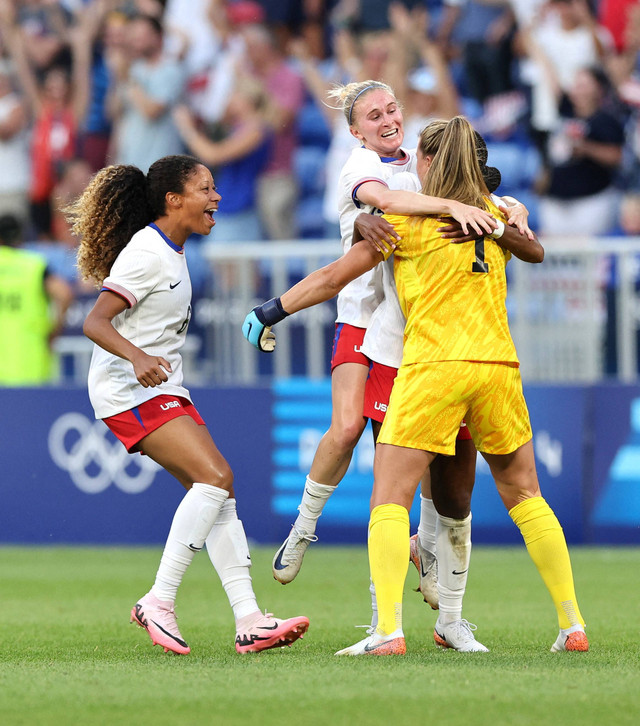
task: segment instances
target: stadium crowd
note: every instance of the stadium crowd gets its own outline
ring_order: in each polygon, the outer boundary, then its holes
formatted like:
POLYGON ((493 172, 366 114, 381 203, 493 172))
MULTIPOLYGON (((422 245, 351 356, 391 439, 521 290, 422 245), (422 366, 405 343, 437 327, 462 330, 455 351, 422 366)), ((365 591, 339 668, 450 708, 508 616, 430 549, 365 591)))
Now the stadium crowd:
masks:
POLYGON ((638 234, 640 205, 640 4, 629 0, 159 0, 0 0, 0 214, 18 220, 28 247, 44 252, 54 271, 78 287, 74 256, 76 243, 60 210, 81 193, 93 173, 109 163, 133 164, 146 171, 154 160, 172 153, 190 152, 210 166, 223 200, 211 244, 255 240, 338 238, 336 179, 355 142, 339 112, 326 104, 326 93, 335 82, 382 78, 394 87, 405 108, 405 147, 415 146, 419 131, 432 119, 464 114, 487 139, 491 163, 503 170, 504 193, 514 195, 530 207, 532 224, 545 236, 638 234))

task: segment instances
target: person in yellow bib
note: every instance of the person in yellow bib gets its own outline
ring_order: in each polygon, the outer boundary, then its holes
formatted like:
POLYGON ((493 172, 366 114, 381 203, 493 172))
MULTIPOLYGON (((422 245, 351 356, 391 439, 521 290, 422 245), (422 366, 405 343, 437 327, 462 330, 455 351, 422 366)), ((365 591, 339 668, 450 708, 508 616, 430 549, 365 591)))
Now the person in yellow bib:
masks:
POLYGON ((517 527, 556 607, 560 631, 551 651, 588 651, 583 619, 577 603, 569 554, 562 528, 541 494, 535 464, 529 415, 522 390, 518 359, 509 329, 506 308, 506 265, 512 254, 530 262, 541 261, 545 253, 537 240, 531 240, 506 224, 504 216, 487 194, 477 159, 473 127, 462 117, 456 117, 435 131, 429 125, 420 136, 418 168, 424 194, 454 199, 486 209, 499 221, 494 233, 456 245, 441 236, 441 221, 430 217, 385 216, 401 239, 381 239, 378 247, 361 241, 339 260, 315 272, 281 296, 253 309, 244 322, 245 337, 265 351, 276 345, 271 326, 289 314, 334 296, 343 285, 393 254, 397 291, 406 320, 403 357, 376 448, 368 546, 371 574, 378 597, 378 625, 356 654, 389 655, 407 652, 402 627, 402 595, 409 562, 409 510, 422 474, 437 455, 452 455, 460 420, 465 419, 475 444, 488 463, 500 495, 517 527))
POLYGON ((51 348, 51 342, 62 329, 66 312, 73 299, 73 291, 65 280, 48 269, 46 259, 39 254, 20 249, 21 231, 19 220, 11 215, 3 215, 0 219, 0 338, 3 342, 3 359, 0 368, 0 386, 38 386, 52 382, 55 376, 55 358, 51 348))

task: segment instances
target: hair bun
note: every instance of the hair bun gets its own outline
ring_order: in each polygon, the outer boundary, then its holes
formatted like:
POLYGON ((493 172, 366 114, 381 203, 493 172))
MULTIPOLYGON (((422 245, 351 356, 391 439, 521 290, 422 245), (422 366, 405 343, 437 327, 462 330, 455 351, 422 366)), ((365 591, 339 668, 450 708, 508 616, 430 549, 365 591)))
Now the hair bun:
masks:
POLYGON ((489 192, 494 193, 501 183, 501 173, 498 168, 489 166, 481 165, 482 174, 489 192))

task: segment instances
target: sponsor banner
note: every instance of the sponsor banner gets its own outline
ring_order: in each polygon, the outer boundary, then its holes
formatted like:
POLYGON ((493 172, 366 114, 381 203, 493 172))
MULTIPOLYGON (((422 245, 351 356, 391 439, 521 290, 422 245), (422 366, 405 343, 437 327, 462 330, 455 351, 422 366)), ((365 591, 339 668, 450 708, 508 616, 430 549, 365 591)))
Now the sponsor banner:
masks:
MULTIPOLYGON (((86 390, 53 389, 0 389, 2 416, 0 499, 0 541, 7 543, 164 543, 174 512, 185 492, 177 481, 147 458, 139 454, 130 455, 103 423, 94 419, 86 390)), ((270 422, 271 392, 267 388, 194 391, 194 401, 220 450, 229 462, 234 472, 239 515, 244 522, 249 537, 262 541, 275 541, 276 533, 271 531, 272 522, 268 515, 269 503, 270 422)))
MULTIPOLYGON (((542 492, 562 523, 568 540, 579 543, 583 538, 582 516, 583 454, 586 395, 584 388, 531 386, 525 390, 534 432, 534 451, 542 492)), ((330 380, 312 382, 302 378, 274 382, 273 463, 273 485, 272 512, 281 521, 280 531, 286 534, 296 515, 305 480, 320 438, 329 427, 331 418, 331 393, 330 380)), ((317 529, 322 541, 362 542, 366 535, 373 478, 373 438, 368 426, 355 450, 348 472, 324 509, 317 529)), ((474 542, 521 543, 520 533, 511 520, 497 492, 487 464, 479 454, 472 506, 474 542)), ((419 499, 418 495, 411 512, 412 529, 416 529, 419 517, 419 499)))
MULTIPOLYGON (((1 420, 0 543, 163 544, 183 490, 173 478, 142 455, 129 455, 102 422, 94 420, 85 389, 0 389, 1 420)), ((570 542, 640 543, 640 386, 602 385, 592 387, 568 386, 525 386, 534 434, 534 452, 543 494, 555 510, 570 542)), ((283 540, 296 516, 305 480, 318 444, 331 422, 330 380, 292 379, 274 382, 272 387, 203 389, 192 391, 195 403, 218 446, 234 471, 238 510, 250 540, 271 544, 283 540)), ((327 505, 317 528, 322 543, 366 542, 373 475, 373 441, 368 427, 353 455, 347 474, 327 505)), ((521 543, 520 535, 500 500, 486 464, 479 458, 473 501, 473 540, 478 543, 521 543)), ((415 530, 419 514, 417 500, 410 517, 415 530)))
POLYGON ((632 543, 640 544, 640 386, 601 385, 593 389, 593 407, 595 414, 593 420, 593 486, 587 525, 589 540, 597 542, 632 543))

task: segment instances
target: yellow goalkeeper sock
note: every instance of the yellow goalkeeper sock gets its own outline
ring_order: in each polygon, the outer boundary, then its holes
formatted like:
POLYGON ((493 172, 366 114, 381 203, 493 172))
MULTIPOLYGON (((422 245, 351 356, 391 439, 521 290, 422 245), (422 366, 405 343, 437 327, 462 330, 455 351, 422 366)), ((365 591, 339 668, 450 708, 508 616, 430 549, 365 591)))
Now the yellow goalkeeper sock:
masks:
POLYGON ((403 589, 408 569, 410 553, 410 532, 408 511, 405 507, 395 504, 384 504, 373 508, 370 519, 368 545, 371 577, 375 586, 378 608, 378 623, 377 630, 379 634, 389 635, 402 627, 402 603, 403 589))
POLYGON ((557 611, 560 628, 565 629, 578 624, 585 625, 579 609, 576 597, 569 553, 563 531, 554 513, 542 497, 533 497, 521 502, 510 510, 509 514, 522 533, 526 547, 552 598, 557 611))

